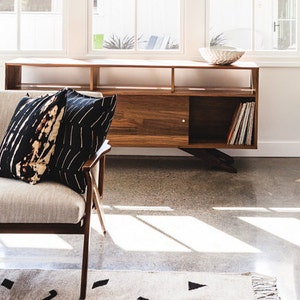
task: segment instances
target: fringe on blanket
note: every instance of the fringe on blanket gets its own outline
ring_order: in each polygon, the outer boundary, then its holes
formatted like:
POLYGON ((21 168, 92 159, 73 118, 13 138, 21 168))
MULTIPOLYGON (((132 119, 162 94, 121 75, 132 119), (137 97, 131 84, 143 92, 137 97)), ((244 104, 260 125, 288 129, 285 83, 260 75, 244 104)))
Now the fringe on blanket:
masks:
POLYGON ((257 300, 280 300, 281 298, 279 297, 276 282, 276 278, 259 274, 257 273, 250 273, 250 274, 252 278, 252 283, 254 294, 254 299, 257 300))

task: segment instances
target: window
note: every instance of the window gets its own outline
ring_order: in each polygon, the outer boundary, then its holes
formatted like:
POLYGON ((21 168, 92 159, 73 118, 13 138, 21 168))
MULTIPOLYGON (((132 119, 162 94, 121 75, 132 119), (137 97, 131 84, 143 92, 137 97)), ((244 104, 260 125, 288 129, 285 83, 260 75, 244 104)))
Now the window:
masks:
POLYGON ((258 51, 297 50, 297 30, 296 26, 297 12, 297 0, 209 0, 209 26, 210 24, 209 40, 211 44, 224 44, 231 46, 242 48, 246 50, 258 51))
POLYGON ((201 59, 198 49, 211 41, 217 44, 224 43, 231 46, 247 49, 247 54, 244 59, 254 54, 256 60, 268 56, 294 57, 299 54, 297 45, 300 35, 298 28, 297 13, 300 9, 296 0, 116 0, 90 0, 86 1, 56 0, 0 0, 0 52, 12 55, 39 55, 48 55, 52 50, 57 55, 65 55, 82 58, 91 56, 133 58, 146 58, 165 59, 166 57, 174 59, 201 59))
POLYGON ((180 49, 181 38, 180 34, 181 30, 181 0, 90 0, 92 3, 93 13, 92 24, 93 50, 105 49, 118 50, 145 51, 176 50, 180 49))
POLYGON ((62 17, 62 0, 0 0, 0 49, 13 51, 20 50, 62 50, 63 40, 62 34, 63 30, 62 17))

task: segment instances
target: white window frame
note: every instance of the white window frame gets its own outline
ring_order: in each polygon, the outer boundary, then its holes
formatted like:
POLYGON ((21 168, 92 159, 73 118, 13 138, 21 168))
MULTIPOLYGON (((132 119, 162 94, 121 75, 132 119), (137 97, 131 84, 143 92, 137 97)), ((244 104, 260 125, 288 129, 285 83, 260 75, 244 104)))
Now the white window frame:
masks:
MULTIPOLYGON (((140 51, 136 52, 108 51, 104 51, 98 52, 91 49, 92 45, 91 26, 92 21, 91 16, 90 1, 74 0, 63 0, 63 50, 55 51, 42 51, 44 50, 32 51, 23 50, 17 51, 0 51, 1 55, 0 61, 4 61, 19 56, 28 56, 49 57, 54 56, 84 59, 95 58, 150 59, 184 59, 201 61, 202 59, 199 53, 198 49, 208 44, 209 34, 209 21, 207 17, 207 13, 209 8, 208 3, 209 0, 183 0, 183 13, 182 17, 184 20, 181 31, 182 49, 179 51, 167 51, 163 52, 150 51, 144 52, 140 51)), ((249 51, 243 56, 242 60, 247 60, 256 62, 260 65, 283 66, 300 66, 300 23, 298 19, 297 24, 297 32, 298 50, 294 52, 284 51, 253 51, 249 51)), ((298 4, 297 11, 299 20, 300 17, 300 4, 298 4)))

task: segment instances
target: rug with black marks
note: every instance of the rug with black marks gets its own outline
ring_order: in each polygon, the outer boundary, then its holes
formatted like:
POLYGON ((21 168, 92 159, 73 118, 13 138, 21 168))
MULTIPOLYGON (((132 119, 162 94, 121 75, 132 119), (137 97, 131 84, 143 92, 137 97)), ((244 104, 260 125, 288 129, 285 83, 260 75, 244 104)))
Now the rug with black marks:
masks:
MULTIPOLYGON (((187 272, 155 272, 133 271, 111 271, 89 270, 88 277, 87 299, 134 300, 246 300, 264 299, 275 300, 280 299, 277 292, 276 281, 274 278, 252 273, 242 274, 226 274, 187 272)), ((53 299, 74 300, 79 298, 80 280, 80 270, 24 270, 2 269, 0 272, 0 299, 7 300, 36 300, 48 300, 53 299)))

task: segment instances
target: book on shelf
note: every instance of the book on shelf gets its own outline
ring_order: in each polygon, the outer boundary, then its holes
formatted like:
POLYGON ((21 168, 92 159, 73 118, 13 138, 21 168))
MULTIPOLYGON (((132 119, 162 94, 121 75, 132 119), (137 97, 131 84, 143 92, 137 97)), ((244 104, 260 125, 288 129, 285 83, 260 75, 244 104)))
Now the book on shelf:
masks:
POLYGON ((233 119, 231 133, 228 139, 228 144, 235 144, 235 141, 238 134, 238 129, 239 131, 240 126, 244 113, 245 107, 244 103, 240 103, 235 114, 233 119))
POLYGON ((239 133, 237 144, 242 145, 244 144, 244 142, 246 134, 246 129, 248 125, 249 121, 249 115, 251 107, 251 102, 246 102, 245 105, 245 110, 244 114, 240 128, 240 135, 239 133))
POLYGON ((227 143, 230 144, 230 142, 233 138, 233 133, 236 127, 236 125, 238 118, 239 115, 242 107, 242 103, 239 103, 239 104, 233 116, 232 122, 230 127, 227 139, 227 143))
POLYGON ((251 145, 252 141, 253 130, 254 122, 255 106, 255 102, 251 102, 251 106, 249 120, 247 127, 247 130, 245 144, 247 145, 251 145))
POLYGON ((227 140, 227 144, 234 145, 251 145, 252 140, 253 124, 254 120, 255 102, 251 101, 252 102, 241 102, 238 106, 234 114, 231 126, 228 135, 227 140))

